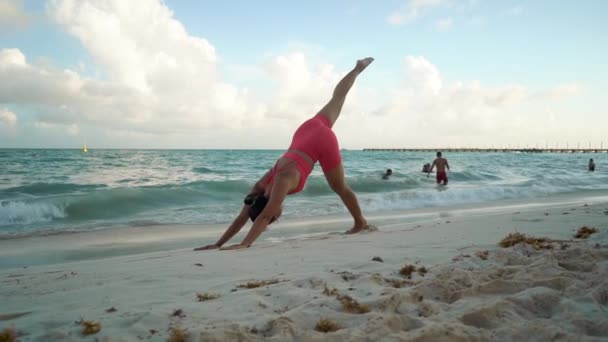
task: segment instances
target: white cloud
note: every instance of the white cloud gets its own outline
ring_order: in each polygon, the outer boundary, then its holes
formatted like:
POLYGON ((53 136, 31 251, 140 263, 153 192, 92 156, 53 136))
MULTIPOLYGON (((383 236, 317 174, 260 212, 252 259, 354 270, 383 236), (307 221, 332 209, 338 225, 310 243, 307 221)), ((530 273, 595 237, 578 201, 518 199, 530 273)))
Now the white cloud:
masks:
POLYGON ((485 87, 478 81, 461 81, 448 84, 443 80, 437 67, 422 56, 407 56, 405 62, 404 85, 392 91, 391 100, 377 111, 375 116, 369 118, 362 126, 391 127, 380 131, 366 130, 366 138, 380 146, 435 146, 445 144, 456 145, 474 141, 480 137, 486 138, 495 134, 499 134, 508 128, 517 126, 517 122, 511 117, 512 112, 527 101, 528 93, 525 87, 518 85, 507 85, 499 87, 485 87))
POLYGON ((0 83, 0 101, 48 106, 44 122, 66 124, 88 123, 113 128, 135 128, 152 132, 181 131, 193 131, 213 127, 242 126, 244 113, 248 108, 248 91, 222 82, 217 77, 218 58, 212 45, 204 39, 191 36, 161 1, 155 0, 128 2, 117 0, 52 0, 48 6, 48 12, 60 26, 79 39, 103 72, 105 80, 86 78, 74 70, 60 70, 48 65, 32 65, 19 49, 0 50, 0 78, 13 80, 12 84, 0 83), (75 122, 65 122, 70 116, 75 122))
POLYGON ((17 118, 16 114, 12 112, 5 108, 0 108, 0 123, 9 127, 15 127, 17 123, 17 118))
POLYGON ((7 67, 11 66, 16 67, 22 67, 26 66, 26 60, 25 56, 20 50, 16 49, 4 49, 0 51, 0 67, 3 66, 7 67))
POLYGON ((277 82, 277 91, 268 107, 268 115, 276 118, 301 119, 310 116, 320 109, 330 97, 334 87, 340 76, 333 65, 327 64, 322 64, 311 66, 304 53, 295 52, 289 54, 276 56, 270 60, 265 67, 269 76, 277 82))
POLYGON ((402 25, 407 24, 413 21, 423 14, 422 13, 428 9, 442 5, 447 3, 450 0, 408 0, 404 6, 399 9, 392 12, 387 18, 387 22, 393 25, 402 25))
POLYGON ((443 84, 439 70, 435 66, 422 56, 406 56, 407 73, 409 77, 409 81, 417 87, 418 91, 429 92, 435 95, 439 93, 443 85, 443 84))
POLYGON ((153 92, 160 84, 164 84, 163 90, 171 89, 181 76, 190 75, 188 81, 196 82, 192 86, 207 86, 214 81, 215 65, 217 58, 213 47, 206 40, 191 36, 186 31, 182 24, 173 18, 173 13, 160 1, 127 2, 116 0, 105 1, 95 0, 52 0, 49 7, 51 15, 69 32, 78 38, 108 74, 111 79, 143 92, 153 92))
POLYGON ((400 12, 398 11, 394 11, 396 12, 392 12, 387 18, 387 22, 390 24, 395 25, 401 25, 405 23, 406 19, 404 15, 400 12))
POLYGON ((544 98, 555 99, 561 99, 569 97, 576 96, 581 94, 583 89, 581 83, 567 83, 558 85, 548 90, 542 94, 544 98))
POLYGON ((453 26, 453 19, 451 18, 446 18, 442 19, 435 21, 435 28, 440 31, 445 31, 451 29, 453 26))
POLYGON ((36 121, 33 125, 37 128, 45 130, 57 130, 61 134, 68 134, 74 136, 78 135, 80 131, 78 124, 71 124, 65 125, 56 123, 52 123, 41 121, 36 121))
POLYGON ((23 6, 23 0, 2 0, 0 3, 0 29, 20 28, 25 26, 29 23, 31 19, 29 14, 25 10, 23 6))
POLYGON ((65 100, 73 100, 69 97, 78 96, 77 90, 81 88, 83 80, 75 73, 69 70, 55 70, 38 66, 33 66, 28 63, 24 54, 19 49, 5 49, 0 51, 0 78, 6 80, 12 80, 9 82, 0 82, 0 102, 10 102, 22 104, 60 104, 65 100))

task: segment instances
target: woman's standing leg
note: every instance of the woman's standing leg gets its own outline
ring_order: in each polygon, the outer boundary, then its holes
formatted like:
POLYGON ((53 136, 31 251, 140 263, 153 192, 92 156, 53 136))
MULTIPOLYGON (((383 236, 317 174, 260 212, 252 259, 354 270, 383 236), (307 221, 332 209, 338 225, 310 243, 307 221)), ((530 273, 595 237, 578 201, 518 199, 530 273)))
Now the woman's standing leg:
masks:
POLYGON ((367 221, 363 216, 356 195, 345 182, 344 169, 342 163, 325 173, 326 180, 331 188, 340 198, 350 213, 354 220, 354 226, 346 233, 355 233, 359 232, 367 227, 367 221))

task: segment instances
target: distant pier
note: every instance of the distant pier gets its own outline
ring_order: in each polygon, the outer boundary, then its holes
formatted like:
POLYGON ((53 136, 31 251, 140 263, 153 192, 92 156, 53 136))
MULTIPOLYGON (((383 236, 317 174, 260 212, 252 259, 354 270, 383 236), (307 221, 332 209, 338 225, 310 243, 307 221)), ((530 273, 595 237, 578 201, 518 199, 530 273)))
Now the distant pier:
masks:
POLYGON ((602 148, 526 148, 364 148, 363 151, 386 152, 423 152, 434 153, 438 151, 445 152, 474 152, 497 153, 503 152, 504 153, 580 153, 608 153, 608 149, 602 148))

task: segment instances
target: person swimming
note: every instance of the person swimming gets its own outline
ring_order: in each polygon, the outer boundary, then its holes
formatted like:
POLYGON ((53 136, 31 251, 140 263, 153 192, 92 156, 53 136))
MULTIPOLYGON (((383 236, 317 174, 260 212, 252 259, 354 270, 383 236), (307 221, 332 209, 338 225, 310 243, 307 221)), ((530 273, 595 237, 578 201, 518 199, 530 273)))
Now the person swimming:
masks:
POLYGON ((392 169, 387 169, 385 173, 382 175, 382 179, 386 180, 390 179, 389 178, 392 174, 392 169))
POLYGON ((346 233, 357 233, 369 227, 361 211, 356 195, 346 183, 338 140, 332 129, 339 116, 347 95, 359 75, 373 62, 373 58, 369 57, 357 61, 355 67, 339 81, 335 88, 331 99, 317 114, 300 125, 294 134, 290 146, 269 171, 259 179, 244 200, 244 204, 240 212, 228 228, 216 243, 196 248, 195 250, 207 250, 220 248, 224 250, 247 248, 259 237, 263 231, 281 215, 283 203, 287 196, 301 191, 316 162, 319 162, 329 186, 340 198, 349 211, 354 221, 352 228, 346 233), (227 242, 245 225, 249 218, 253 221, 253 225, 241 243, 225 247, 221 247, 227 242))

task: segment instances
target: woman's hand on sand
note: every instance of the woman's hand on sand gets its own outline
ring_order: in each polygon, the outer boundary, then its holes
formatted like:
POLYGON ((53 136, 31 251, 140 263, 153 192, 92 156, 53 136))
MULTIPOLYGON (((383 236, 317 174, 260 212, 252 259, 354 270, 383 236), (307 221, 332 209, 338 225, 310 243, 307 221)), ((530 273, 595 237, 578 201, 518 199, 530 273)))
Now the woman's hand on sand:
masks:
POLYGON ((220 250, 234 250, 247 248, 249 246, 247 246, 243 244, 234 244, 229 246, 220 248, 220 250))
POLYGON ((221 247, 220 246, 216 244, 211 244, 209 245, 195 248, 194 251, 198 251, 207 250, 217 249, 221 247))

